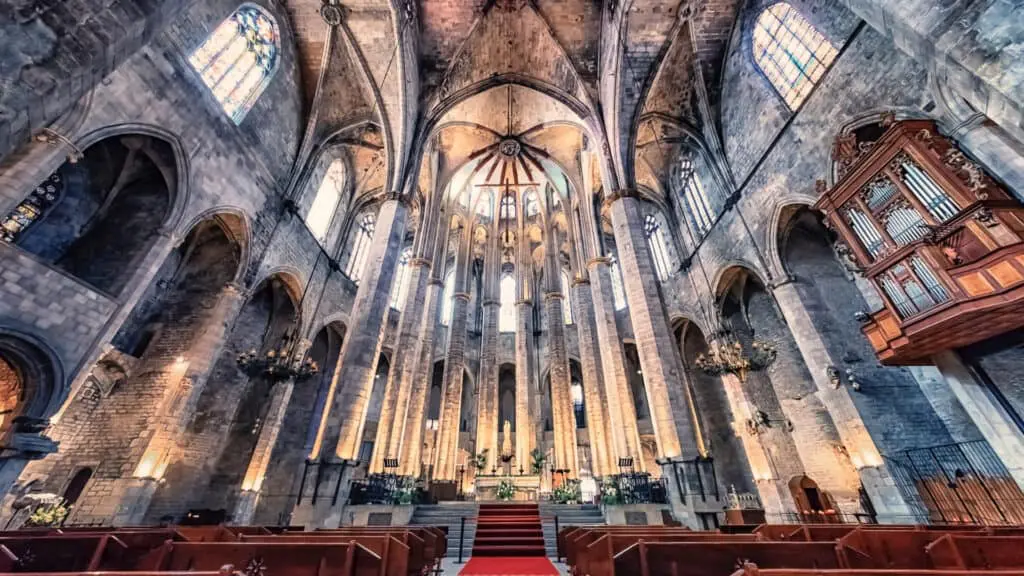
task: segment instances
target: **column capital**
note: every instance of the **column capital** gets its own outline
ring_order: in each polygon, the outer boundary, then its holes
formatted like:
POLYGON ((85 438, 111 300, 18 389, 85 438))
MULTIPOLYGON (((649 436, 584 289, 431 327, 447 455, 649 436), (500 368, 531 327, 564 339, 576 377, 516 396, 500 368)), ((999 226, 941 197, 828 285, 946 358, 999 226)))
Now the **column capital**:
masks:
POLYGON ((550 300, 564 300, 564 295, 559 291, 553 291, 549 292, 545 292, 544 297, 545 301, 550 300))
POLYGON ((587 269, 592 269, 600 265, 611 265, 611 260, 609 257, 602 256, 589 259, 586 264, 587 269))
POLYGON ((527 306, 532 305, 532 300, 529 298, 526 298, 518 300, 515 303, 516 306, 520 306, 527 305, 527 306))
POLYGON ((433 277, 429 279, 428 285, 433 286, 443 286, 443 281, 439 278, 433 277))
POLYGON ((572 283, 572 287, 576 288, 574 287, 585 285, 590 285, 590 279, 585 277, 578 276, 573 279, 572 283))
POLYGON ((384 197, 384 201, 395 201, 404 206, 407 207, 410 205, 410 197, 404 194, 399 191, 392 191, 387 193, 384 197))
POLYGON ((482 306, 486 307, 489 306, 500 306, 501 302, 497 299, 489 298, 482 301, 482 306))
POLYGON ((617 201, 626 198, 635 198, 639 196, 637 189, 625 188, 621 189, 617 189, 606 195, 602 202, 602 208, 608 208, 617 201))
POLYGON ((453 294, 453 298, 455 298, 463 300, 467 302, 470 300, 470 294, 466 292, 457 292, 453 294))

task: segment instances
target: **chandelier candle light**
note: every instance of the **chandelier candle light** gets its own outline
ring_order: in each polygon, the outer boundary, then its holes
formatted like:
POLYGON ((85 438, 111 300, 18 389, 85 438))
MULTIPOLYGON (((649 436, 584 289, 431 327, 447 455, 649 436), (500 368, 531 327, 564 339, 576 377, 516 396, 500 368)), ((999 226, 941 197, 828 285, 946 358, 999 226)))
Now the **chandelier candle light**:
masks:
POLYGON ((238 355, 237 362, 241 370, 251 377, 264 376, 273 383, 281 382, 290 379, 301 381, 311 377, 318 373, 318 364, 305 356, 306 341, 298 339, 289 331, 281 340, 277 348, 271 348, 261 357, 255 348, 238 355))
POLYGON ((739 341, 728 335, 724 335, 721 339, 721 343, 717 348, 701 354, 696 358, 696 366, 705 373, 713 376, 717 376, 727 373, 736 375, 741 382, 745 382, 748 373, 752 371, 763 371, 776 360, 777 352, 774 342, 755 340, 751 343, 749 355, 739 341))

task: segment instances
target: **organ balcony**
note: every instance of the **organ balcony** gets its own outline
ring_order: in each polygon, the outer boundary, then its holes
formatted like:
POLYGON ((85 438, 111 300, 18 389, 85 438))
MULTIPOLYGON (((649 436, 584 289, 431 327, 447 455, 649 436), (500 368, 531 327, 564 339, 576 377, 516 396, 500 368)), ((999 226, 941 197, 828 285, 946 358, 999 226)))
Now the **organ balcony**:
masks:
POLYGON ((1021 327, 1024 317, 1024 207, 939 133, 932 121, 892 122, 890 116, 877 126, 878 139, 858 138, 858 132, 838 137, 834 150, 837 184, 821 196, 814 206, 825 214, 827 226, 837 234, 836 252, 877 288, 885 307, 864 319, 862 329, 883 365, 931 364, 931 355, 947 350, 960 348, 1021 327))

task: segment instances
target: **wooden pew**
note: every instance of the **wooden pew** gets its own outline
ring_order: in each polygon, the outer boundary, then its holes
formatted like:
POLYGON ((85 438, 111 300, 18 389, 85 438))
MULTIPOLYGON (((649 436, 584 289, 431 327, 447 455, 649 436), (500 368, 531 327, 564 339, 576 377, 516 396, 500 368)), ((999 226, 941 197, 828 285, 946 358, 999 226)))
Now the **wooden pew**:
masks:
POLYGON ((140 561, 137 570, 164 571, 181 571, 185 570, 214 571, 228 563, 248 573, 260 568, 267 574, 276 576, 386 576, 384 561, 381 557, 358 543, 336 544, 280 543, 204 542, 200 543, 188 542, 177 543, 168 542, 140 561))
POLYGON ((686 543, 736 543, 757 541, 757 537, 751 534, 727 535, 710 532, 692 532, 688 534, 666 534, 649 533, 638 535, 628 533, 612 532, 604 534, 581 550, 575 552, 575 564, 571 565, 574 573, 583 575, 590 574, 612 574, 614 570, 614 559, 617 554, 640 541, 677 544, 686 543))
POLYGON ((423 539, 425 545, 435 559, 439 563, 446 553, 448 547, 447 532, 439 527, 433 526, 396 526, 392 527, 350 527, 327 530, 320 530, 312 532, 290 532, 283 534, 290 536, 298 534, 305 535, 322 535, 372 534, 410 532, 423 539))
MULTIPOLYGON (((564 557, 568 566, 575 564, 577 552, 592 543, 605 534, 632 534, 638 538, 648 534, 653 535, 669 535, 674 534, 683 536, 698 533, 686 528, 662 527, 628 526, 590 526, 574 528, 564 533, 558 557, 564 557)), ((704 532, 703 534, 716 534, 704 532)))
POLYGON ((642 540, 617 554, 614 560, 614 572, 602 574, 591 571, 590 576, 612 576, 616 574, 635 576, 720 576, 731 573, 747 561, 766 567, 779 568, 831 569, 841 568, 833 543, 801 542, 684 543, 648 543, 642 540))
POLYGON ((931 569, 935 567, 926 550, 928 544, 945 536, 941 530, 902 530, 858 529, 839 539, 837 549, 845 567, 857 569, 931 569))
POLYGON ((305 535, 297 534, 274 536, 242 536, 242 542, 267 543, 312 543, 323 544, 330 543, 343 544, 354 541, 387 560, 388 572, 400 576, 404 574, 422 574, 430 572, 435 562, 432 551, 428 554, 422 538, 408 531, 398 531, 385 534, 363 534, 333 535, 313 534, 305 535), (403 573, 397 567, 403 563, 406 567, 403 573), (405 557, 401 559, 397 557, 404 552, 405 557))
POLYGON ((192 542, 233 542, 238 541, 240 535, 219 524, 218 526, 176 526, 175 530, 183 541, 192 542))
POLYGON ((1014 570, 1024 573, 1024 537, 1013 536, 970 535, 949 533, 926 545, 926 553, 935 568, 940 569, 1014 570))
POLYGON ((28 536, 0 537, 0 545, 14 557, 13 570, 20 572, 93 571, 102 569, 104 557, 113 560, 120 558, 123 552, 127 551, 127 547, 114 536, 107 534, 100 535, 52 534, 43 536, 28 536))

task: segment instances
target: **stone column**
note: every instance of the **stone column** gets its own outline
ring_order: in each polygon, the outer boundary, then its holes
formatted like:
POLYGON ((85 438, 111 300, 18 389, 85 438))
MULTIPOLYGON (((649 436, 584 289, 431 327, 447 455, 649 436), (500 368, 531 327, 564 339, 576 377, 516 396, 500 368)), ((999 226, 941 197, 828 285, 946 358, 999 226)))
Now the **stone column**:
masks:
POLYGON ((578 334, 588 434, 591 448, 593 469, 591 474, 598 476, 616 473, 616 462, 612 462, 611 451, 608 444, 609 432, 608 428, 607 399, 601 374, 601 359, 602 353, 597 341, 592 294, 589 280, 578 278, 572 284, 574 318, 578 334))
POLYGON ((487 460, 485 470, 489 471, 496 466, 498 451, 498 432, 500 425, 498 421, 498 387, 499 367, 497 359, 498 335, 498 321, 500 313, 500 302, 497 291, 500 274, 500 253, 497 234, 491 234, 488 239, 487 249, 484 266, 484 278, 480 367, 478 381, 478 392, 476 447, 477 453, 487 450, 487 460))
POLYGON ((369 254, 352 308, 349 327, 339 361, 340 366, 329 396, 331 401, 324 413, 321 428, 320 460, 353 460, 357 457, 375 374, 376 364, 381 349, 387 313, 390 307, 390 291, 406 229, 407 205, 394 194, 380 208, 369 254))
POLYGON ((993 396, 990 390, 975 377, 956 352, 948 351, 934 356, 933 359, 955 395, 978 428, 982 435, 999 457, 1020 488, 1024 491, 1024 434, 1015 424, 1008 413, 993 396))
POLYGON ((408 378, 412 381, 405 421, 395 421, 402 429, 399 445, 400 468, 401 474, 415 476, 421 474, 423 434, 432 375, 432 365, 434 344, 438 319, 438 311, 443 293, 443 282, 441 278, 448 237, 448 229, 440 225, 432 243, 432 259, 431 276, 427 285, 423 311, 419 327, 419 336, 413 353, 414 363, 408 367, 410 371, 408 378))
POLYGON ((803 303, 793 281, 787 281, 772 288, 775 298, 818 390, 817 397, 832 422, 824 423, 817 419, 819 427, 826 426, 835 430, 850 457, 850 465, 855 466, 861 484, 869 496, 881 521, 904 522, 912 515, 910 508, 902 497, 852 399, 848 388, 835 386, 828 376, 829 368, 839 366, 840 362, 833 359, 824 340, 815 328, 811 317, 803 303))
POLYGON ((531 348, 534 334, 533 307, 529 286, 527 282, 531 279, 532 259, 529 243, 524 231, 520 230, 520 238, 516 269, 517 287, 515 348, 516 370, 516 394, 515 467, 528 471, 530 464, 530 453, 537 445, 537 414, 531 409, 534 405, 534 392, 537 388, 531 348))
MULTIPOLYGON (((568 477, 576 477, 578 472, 577 453, 577 438, 572 399, 568 356, 565 346, 562 293, 557 291, 545 293, 545 306, 548 322, 548 355, 550 363, 551 395, 552 416, 553 422, 555 467, 560 470, 567 470, 568 477)), ((550 285, 559 280, 552 279, 549 274, 550 285)))
POLYGON ((294 388, 294 381, 288 380, 276 384, 273 389, 257 442, 242 482, 231 520, 234 525, 247 525, 251 523, 256 510, 263 481, 275 447, 294 388))
POLYGON ((638 352, 656 436, 660 458, 672 458, 681 456, 689 460, 699 455, 684 386, 682 366, 660 296, 656 271, 646 241, 639 201, 635 198, 619 194, 611 203, 610 211, 638 352))
POLYGON ((409 260, 409 288, 402 306, 394 357, 389 374, 374 447, 374 452, 370 467, 371 472, 378 473, 384 471, 384 458, 398 459, 402 425, 406 419, 414 372, 418 360, 411 352, 415 348, 420 332, 423 310, 421 304, 425 296, 431 268, 429 259, 418 257, 409 260))
POLYGON ((597 340, 601 354, 602 377, 608 409, 608 424, 610 432, 609 457, 610 472, 618 473, 618 458, 632 458, 636 469, 643 472, 645 466, 640 447, 640 439, 635 408, 626 373, 625 359, 616 320, 610 262, 609 258, 594 258, 588 264, 597 340))

